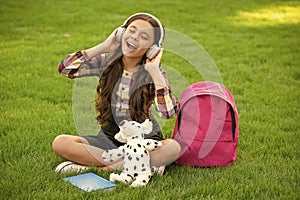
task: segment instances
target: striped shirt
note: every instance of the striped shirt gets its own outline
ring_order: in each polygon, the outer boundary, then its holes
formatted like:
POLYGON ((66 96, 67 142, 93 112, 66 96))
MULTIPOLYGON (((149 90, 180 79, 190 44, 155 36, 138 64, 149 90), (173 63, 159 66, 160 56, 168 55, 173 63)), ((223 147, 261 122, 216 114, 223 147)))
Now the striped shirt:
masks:
MULTIPOLYGON (((62 74, 70 78, 77 78, 89 76, 97 76, 100 78, 106 67, 105 65, 107 54, 98 55, 90 59, 88 59, 84 51, 80 51, 75 53, 69 54, 58 66, 58 71, 62 74)), ((117 99, 116 103, 112 104, 112 108, 115 110, 118 117, 122 117, 129 116, 129 108, 130 88, 135 78, 138 68, 135 68, 135 70, 129 71, 124 70, 116 92, 117 99)), ((163 88, 155 91, 154 101, 157 113, 160 117, 168 119, 176 115, 177 111, 177 103, 176 99, 171 90, 170 86, 163 88)), ((167 76, 165 72, 160 68, 162 74, 168 86, 167 76)))

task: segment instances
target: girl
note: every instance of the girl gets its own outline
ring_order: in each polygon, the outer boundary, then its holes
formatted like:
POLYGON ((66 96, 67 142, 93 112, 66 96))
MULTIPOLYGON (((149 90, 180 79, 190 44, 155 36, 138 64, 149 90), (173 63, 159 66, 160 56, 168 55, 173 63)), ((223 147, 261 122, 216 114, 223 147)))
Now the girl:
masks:
POLYGON ((87 76, 99 76, 99 84, 97 88, 96 109, 98 112, 97 120, 101 128, 99 134, 95 136, 83 136, 61 135, 57 136, 53 141, 52 146, 54 153, 63 158, 69 160, 60 164, 56 169, 57 172, 78 172, 84 170, 89 166, 94 166, 104 170, 122 170, 123 160, 119 160, 113 163, 107 163, 103 161, 102 156, 103 151, 116 148, 123 144, 118 142, 113 136, 119 131, 118 123, 124 119, 142 122, 149 117, 153 124, 153 131, 144 137, 157 140, 162 142, 163 146, 151 152, 150 151, 151 165, 155 168, 163 171, 164 167, 176 160, 180 152, 180 146, 175 140, 169 139, 164 139, 159 126, 150 112, 153 102, 155 102, 157 113, 164 118, 170 118, 177 114, 177 104, 167 80, 166 74, 160 66, 160 62, 163 51, 160 47, 164 37, 164 28, 158 19, 151 15, 146 13, 138 13, 131 16, 124 22, 123 26, 118 28, 102 43, 92 48, 68 55, 58 66, 59 72, 70 78, 77 78, 87 76))

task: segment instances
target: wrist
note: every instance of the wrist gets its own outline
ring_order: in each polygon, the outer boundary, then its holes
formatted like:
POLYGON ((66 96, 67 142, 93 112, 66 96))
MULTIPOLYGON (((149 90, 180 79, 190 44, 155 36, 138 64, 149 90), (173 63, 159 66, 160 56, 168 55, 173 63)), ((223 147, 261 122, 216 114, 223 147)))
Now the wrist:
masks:
POLYGON ((160 84, 155 84, 155 90, 158 91, 163 90, 164 91, 167 86, 164 86, 160 84))
POLYGON ((163 88, 168 87, 166 83, 165 79, 161 73, 159 72, 157 73, 156 73, 153 75, 150 74, 154 83, 155 87, 156 90, 163 89, 163 88))

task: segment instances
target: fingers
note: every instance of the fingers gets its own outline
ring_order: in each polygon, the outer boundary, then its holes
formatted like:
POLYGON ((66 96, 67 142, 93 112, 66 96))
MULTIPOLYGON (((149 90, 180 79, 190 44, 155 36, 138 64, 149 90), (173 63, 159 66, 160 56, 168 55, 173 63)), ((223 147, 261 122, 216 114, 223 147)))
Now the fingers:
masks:
POLYGON ((116 42, 121 43, 122 36, 124 31, 124 28, 120 27, 118 27, 115 31, 114 33, 114 37, 116 42))
POLYGON ((107 39, 109 41, 112 43, 118 42, 118 40, 121 34, 120 34, 122 30, 122 29, 123 28, 119 27, 117 28, 111 33, 107 39))
POLYGON ((158 54, 155 58, 157 57, 160 61, 163 53, 163 50, 165 49, 161 48, 158 54))
POLYGON ((163 48, 161 48, 157 55, 151 60, 148 60, 152 63, 155 64, 159 64, 162 56, 163 54, 163 48))
POLYGON ((123 30, 123 28, 121 27, 119 27, 114 30, 114 35, 117 35, 118 31, 120 34, 123 30))
POLYGON ((103 43, 103 44, 105 47, 105 52, 112 52, 116 50, 120 45, 120 40, 122 39, 120 39, 122 34, 117 34, 119 33, 123 30, 121 29, 123 28, 119 27, 117 28, 113 31, 111 33, 108 37, 103 43))

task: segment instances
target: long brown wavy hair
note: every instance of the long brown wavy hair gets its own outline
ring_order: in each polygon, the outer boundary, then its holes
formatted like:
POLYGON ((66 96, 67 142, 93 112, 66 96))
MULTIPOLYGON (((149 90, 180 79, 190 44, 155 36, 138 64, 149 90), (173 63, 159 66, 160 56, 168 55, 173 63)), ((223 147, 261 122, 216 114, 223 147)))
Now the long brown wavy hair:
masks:
MULTIPOLYGON (((111 106, 113 103, 115 106, 116 98, 116 91, 118 88, 119 82, 123 72, 124 66, 122 59, 122 54, 121 45, 112 56, 108 60, 106 64, 107 68, 103 73, 99 81, 99 85, 97 87, 96 110, 98 113, 97 119, 98 123, 102 126, 110 125, 115 123, 114 116, 115 114, 111 106)), ((142 122, 149 117, 149 113, 150 107, 153 101, 155 93, 155 89, 152 78, 148 72, 144 69, 144 65, 146 62, 146 55, 144 55, 132 86, 130 86, 130 93, 129 106, 130 118, 135 121, 142 122)), ((160 27, 158 23, 155 19, 148 15, 142 14, 132 16, 123 27, 127 28, 129 24, 138 19, 144 20, 150 23, 154 27, 155 35, 155 43, 159 42, 161 36, 161 32, 160 27)))

